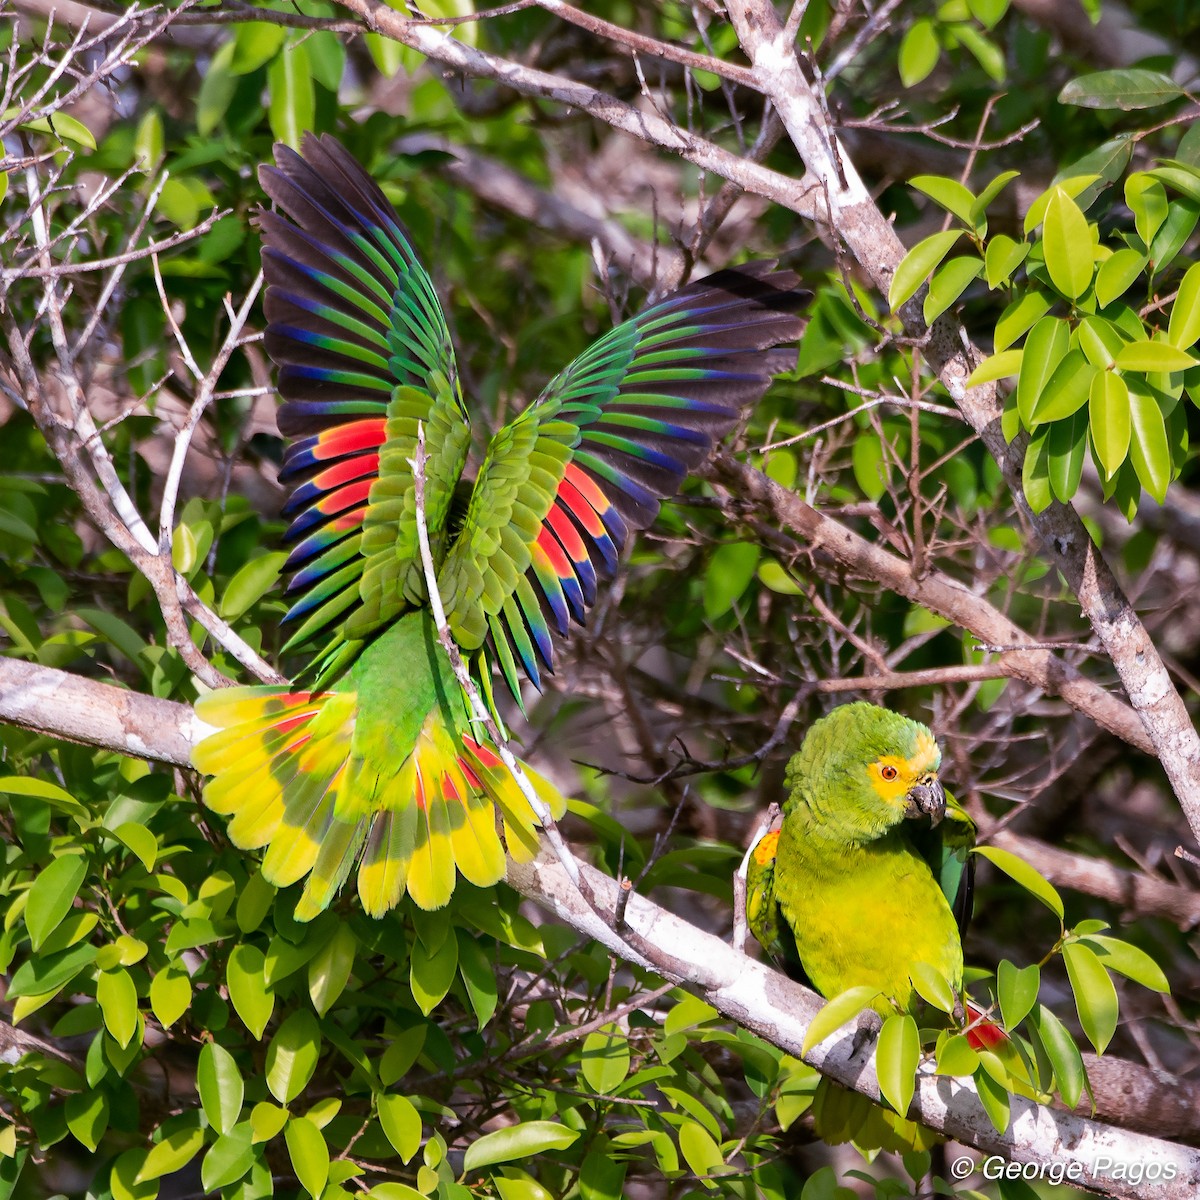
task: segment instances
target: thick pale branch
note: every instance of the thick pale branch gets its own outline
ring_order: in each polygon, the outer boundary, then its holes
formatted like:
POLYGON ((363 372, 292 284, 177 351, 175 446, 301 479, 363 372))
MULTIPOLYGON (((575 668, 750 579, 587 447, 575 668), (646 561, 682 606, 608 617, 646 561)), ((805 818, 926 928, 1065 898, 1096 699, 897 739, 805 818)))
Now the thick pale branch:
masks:
MULTIPOLYGON (((957 322, 945 316, 927 330, 921 313, 921 293, 900 310, 908 335, 927 339, 924 354, 1001 469, 1008 485, 1042 539, 1051 562, 1063 574, 1114 665, 1134 709, 1138 713, 1196 837, 1200 840, 1200 738, 1155 646, 1105 560, 1073 508, 1056 502, 1037 515, 1027 509, 1021 482, 1026 438, 1007 443, 1001 429, 1001 411, 995 385, 966 389, 966 380, 981 356, 957 322)), ((812 179, 819 181, 828 218, 883 296, 906 249, 871 197, 829 125, 820 96, 802 74, 794 48, 769 0, 733 0, 728 9, 742 46, 753 63, 761 88, 775 105, 812 179)))
MULTIPOLYGON (((651 968, 668 979, 694 988, 727 1017, 798 1057, 808 1025, 822 1003, 818 996, 640 896, 629 896, 622 932, 614 931, 575 885, 560 862, 544 856, 532 864, 509 864, 508 881, 520 892, 628 960, 651 968)), ((1080 1163, 1081 1180, 1098 1191, 1132 1200, 1186 1200, 1200 1188, 1200 1152, 1014 1098, 1013 1120, 1006 1134, 996 1134, 968 1081, 924 1075, 920 1081, 910 1114, 933 1128, 988 1153, 998 1153, 1015 1162, 1080 1163), (1163 1174, 1135 1185, 1095 1171, 1095 1164, 1103 1161, 1161 1163, 1163 1174)), ((185 706, 14 660, 0 658, 0 719, 51 735, 100 745, 179 766, 189 766, 191 745, 211 731, 185 706)), ((879 1095, 872 1055, 855 1049, 855 1027, 848 1027, 803 1057, 823 1072, 866 1095, 879 1095)), ((580 863, 581 880, 601 913, 616 910, 619 885, 606 875, 580 863)), ((1105 1076, 1117 1094, 1128 1078, 1110 1058, 1105 1076)), ((1116 1112, 1122 1102, 1116 1093, 1100 1101, 1116 1112)), ((1139 1088, 1156 1078, 1134 1069, 1139 1088)), ((1176 1081, 1158 1079, 1160 1086, 1170 1091, 1176 1081)), ((1145 1102, 1166 1103, 1151 1092, 1145 1102)))

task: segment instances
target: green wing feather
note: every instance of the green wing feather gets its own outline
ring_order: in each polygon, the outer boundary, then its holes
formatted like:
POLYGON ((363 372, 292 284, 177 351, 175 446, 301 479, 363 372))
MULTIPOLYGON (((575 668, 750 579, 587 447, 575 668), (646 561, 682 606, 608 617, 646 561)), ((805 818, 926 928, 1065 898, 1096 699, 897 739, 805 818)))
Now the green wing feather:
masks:
POLYGON ((974 822, 957 800, 947 791, 945 816, 937 826, 926 829, 916 828, 910 834, 914 847, 929 866, 949 904, 961 935, 965 933, 971 917, 973 903, 975 858, 971 853, 976 841, 977 831, 974 822))

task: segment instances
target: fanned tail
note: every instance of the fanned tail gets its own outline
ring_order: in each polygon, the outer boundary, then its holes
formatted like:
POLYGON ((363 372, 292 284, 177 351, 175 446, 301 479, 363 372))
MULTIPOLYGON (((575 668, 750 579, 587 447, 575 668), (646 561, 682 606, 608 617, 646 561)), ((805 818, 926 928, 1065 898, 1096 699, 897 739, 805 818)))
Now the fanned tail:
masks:
MULTIPOLYGON (((243 687, 214 692, 197 702, 198 717, 219 729, 196 746, 192 763, 211 778, 204 787, 204 801, 213 811, 229 817, 230 840, 246 850, 264 847, 263 877, 279 888, 307 879, 296 909, 297 920, 310 920, 328 905, 358 863, 358 893, 368 914, 381 917, 408 893, 419 907, 435 910, 449 902, 458 872, 477 886, 493 885, 505 877, 505 849, 521 861, 537 852, 537 818, 492 744, 456 734, 437 706, 427 714, 412 752, 384 756, 362 754, 355 744, 357 695, 350 691, 311 693, 283 687, 243 687)), ((531 784, 557 818, 565 811, 565 799, 548 781, 526 768, 531 784)))

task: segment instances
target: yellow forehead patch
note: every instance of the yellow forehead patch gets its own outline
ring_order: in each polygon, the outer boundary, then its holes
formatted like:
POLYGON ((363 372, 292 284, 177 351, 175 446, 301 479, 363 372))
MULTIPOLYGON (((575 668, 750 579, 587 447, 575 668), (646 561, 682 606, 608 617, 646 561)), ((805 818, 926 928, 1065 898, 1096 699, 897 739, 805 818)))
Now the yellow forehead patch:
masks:
POLYGON ((760 866, 767 866, 775 858, 779 835, 779 831, 772 831, 764 835, 756 844, 753 852, 756 863, 760 866))
POLYGON ((935 740, 928 731, 922 730, 917 738, 915 751, 908 763, 909 768, 914 775, 920 775, 935 769, 940 763, 940 752, 935 740))

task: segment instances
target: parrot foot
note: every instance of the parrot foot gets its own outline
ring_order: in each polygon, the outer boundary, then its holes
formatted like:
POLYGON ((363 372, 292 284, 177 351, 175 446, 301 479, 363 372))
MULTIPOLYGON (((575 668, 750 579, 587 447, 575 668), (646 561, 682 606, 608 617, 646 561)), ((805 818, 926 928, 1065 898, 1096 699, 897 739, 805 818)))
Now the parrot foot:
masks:
POLYGON ((851 1059, 857 1058, 860 1054, 870 1043, 876 1039, 882 1027, 883 1020, 880 1014, 871 1009, 861 1014, 861 1021, 854 1034, 850 1055, 851 1059))

